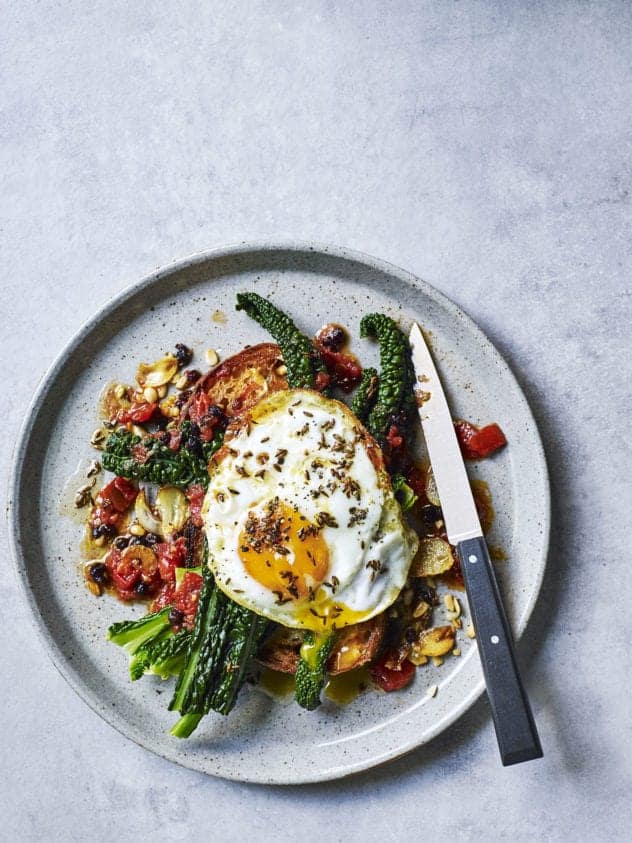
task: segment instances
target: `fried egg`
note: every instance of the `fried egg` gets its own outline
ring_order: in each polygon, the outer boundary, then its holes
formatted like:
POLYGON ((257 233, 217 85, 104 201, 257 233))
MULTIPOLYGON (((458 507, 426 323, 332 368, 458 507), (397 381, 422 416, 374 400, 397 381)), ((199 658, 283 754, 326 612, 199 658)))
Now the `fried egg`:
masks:
POLYGON ((225 444, 216 455, 210 469, 210 481, 202 511, 209 550, 209 563, 219 587, 236 603, 285 626, 322 632, 372 618, 393 603, 403 586, 418 543, 414 532, 406 526, 377 444, 345 405, 308 390, 287 390, 269 395, 254 406, 247 417, 228 430, 225 444))

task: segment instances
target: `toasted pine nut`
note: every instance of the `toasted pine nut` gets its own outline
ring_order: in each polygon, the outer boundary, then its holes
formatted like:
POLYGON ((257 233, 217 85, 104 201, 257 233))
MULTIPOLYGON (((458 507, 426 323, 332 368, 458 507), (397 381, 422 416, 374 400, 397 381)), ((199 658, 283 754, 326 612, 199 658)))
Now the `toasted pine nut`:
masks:
POLYGON ((455 647, 452 651, 452 655, 457 657, 461 655, 461 650, 457 647, 455 647))
POLYGON ((141 525, 137 523, 133 523, 129 528, 129 533, 135 536, 139 537, 144 536, 146 531, 141 525))
POLYGON ((114 390, 114 395, 118 400, 122 399, 125 395, 127 391, 125 385, 121 384, 117 384, 114 390))
POLYGON ((217 352, 213 349, 207 349, 205 353, 205 357, 206 361, 210 366, 214 366, 218 363, 219 359, 217 352))
POLYGON ((442 665, 444 663, 444 659, 442 657, 438 656, 433 656, 432 659, 434 665, 438 667, 442 665))
POLYGON ((436 696, 438 691, 438 687, 435 683, 435 685, 430 686, 427 691, 427 696, 432 698, 436 696))
POLYGON ((468 638, 473 639, 477 636, 476 635, 474 628, 472 624, 469 624, 465 631, 468 638))
POLYGON ((281 364, 275 368, 275 373, 279 376, 283 376, 287 374, 287 367, 285 364, 281 364))
POLYGON ((163 398, 167 395, 167 391, 168 389, 167 385, 163 384, 157 388, 157 393, 159 398, 163 398))
POLYGON ((153 387, 146 387, 143 392, 143 396, 144 400, 148 403, 154 403, 157 401, 158 395, 157 389, 153 387))

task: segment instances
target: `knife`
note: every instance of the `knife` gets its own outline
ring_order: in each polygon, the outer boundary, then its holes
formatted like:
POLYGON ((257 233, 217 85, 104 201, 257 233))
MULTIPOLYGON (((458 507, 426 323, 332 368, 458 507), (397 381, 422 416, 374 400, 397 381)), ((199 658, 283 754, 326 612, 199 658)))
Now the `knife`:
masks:
POLYGON ((418 325, 414 322, 409 336, 416 381, 415 389, 420 419, 441 505, 448 539, 456 548, 460 561, 469 605, 472 617, 502 762, 506 766, 542 757, 542 749, 528 698, 519 673, 513 640, 486 544, 444 391, 427 345, 418 325))

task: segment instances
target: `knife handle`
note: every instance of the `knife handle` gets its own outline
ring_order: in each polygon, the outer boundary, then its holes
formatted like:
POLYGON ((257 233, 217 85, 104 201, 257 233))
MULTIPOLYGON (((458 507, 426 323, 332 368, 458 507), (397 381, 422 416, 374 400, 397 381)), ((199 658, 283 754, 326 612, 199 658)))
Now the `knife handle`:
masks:
POLYGON ((481 537, 462 541, 457 546, 474 626, 502 762, 506 766, 542 757, 543 753, 528 698, 519 673, 511 630, 506 616, 485 540, 481 537))

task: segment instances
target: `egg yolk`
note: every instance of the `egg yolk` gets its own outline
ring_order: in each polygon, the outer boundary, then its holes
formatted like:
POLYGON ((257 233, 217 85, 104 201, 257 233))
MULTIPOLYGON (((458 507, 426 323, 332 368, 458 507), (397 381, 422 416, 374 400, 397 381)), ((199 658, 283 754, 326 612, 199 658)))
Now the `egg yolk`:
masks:
POLYGON ((326 578, 329 566, 329 551, 318 526, 309 522, 306 518, 278 498, 274 498, 260 510, 249 512, 238 539, 238 554, 247 573, 265 588, 275 594, 278 603, 313 597, 316 591, 326 578))

